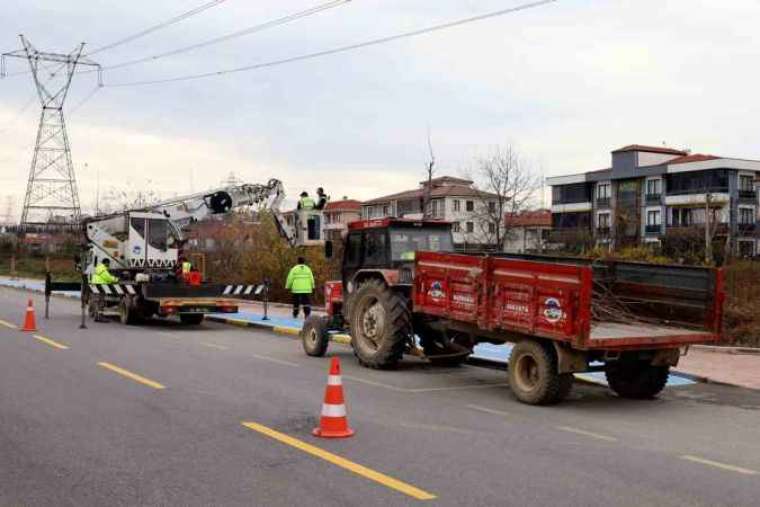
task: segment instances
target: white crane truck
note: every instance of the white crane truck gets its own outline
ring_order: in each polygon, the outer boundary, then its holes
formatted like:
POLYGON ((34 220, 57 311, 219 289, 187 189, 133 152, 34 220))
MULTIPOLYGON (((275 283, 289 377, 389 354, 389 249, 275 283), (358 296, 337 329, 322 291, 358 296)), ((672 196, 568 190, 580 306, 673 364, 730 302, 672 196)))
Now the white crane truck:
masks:
POLYGON ((162 317, 177 315, 184 324, 199 324, 207 313, 233 313, 238 311, 238 301, 256 293, 256 286, 189 282, 178 275, 185 230, 189 225, 214 215, 225 214, 242 207, 254 206, 273 215, 280 234, 293 246, 320 245, 322 240, 320 209, 297 212, 294 224, 290 226, 279 209, 286 195, 282 183, 276 179, 271 179, 265 184, 248 184, 232 185, 206 192, 175 198, 142 208, 84 219, 82 225, 84 236, 83 252, 76 261, 83 276, 80 283, 54 283, 48 274, 46 281, 46 302, 53 291, 81 291, 84 324, 84 308, 88 308, 91 317, 97 319, 110 313, 116 313, 123 324, 131 324, 156 315, 162 317), (96 266, 105 259, 110 259, 110 270, 120 281, 111 285, 89 283, 96 266))

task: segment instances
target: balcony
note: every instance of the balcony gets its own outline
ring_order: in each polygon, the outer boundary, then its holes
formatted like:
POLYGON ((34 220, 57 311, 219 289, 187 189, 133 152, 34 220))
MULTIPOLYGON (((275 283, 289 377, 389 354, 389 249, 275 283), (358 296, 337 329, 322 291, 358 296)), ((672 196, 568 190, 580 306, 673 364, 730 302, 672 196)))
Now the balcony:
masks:
POLYGON ((596 204, 597 208, 608 208, 610 205, 610 197, 598 197, 596 200, 596 204))
MULTIPOLYGON (((666 231, 668 235, 681 236, 693 236, 704 237, 705 223, 696 223, 698 224, 682 225, 668 225, 666 231)), ((729 229, 729 225, 725 223, 718 223, 716 230, 716 236, 727 236, 729 229)))
POLYGON ((739 223, 737 226, 737 234, 740 236, 760 236, 760 223, 739 223))
POLYGON ((655 224, 657 225, 646 225, 645 228, 645 234, 650 235, 656 235, 661 234, 662 230, 662 226, 659 224, 655 224))
POLYGON ((738 193, 739 200, 745 202, 749 201, 754 203, 757 199, 757 193, 753 190, 739 190, 738 193))
POLYGON ((566 228, 560 228, 551 230, 548 237, 548 241, 551 243, 587 243, 591 241, 592 231, 586 227, 570 227, 566 228))
POLYGON ((647 205, 656 205, 661 204, 662 197, 660 193, 656 194, 648 194, 645 196, 645 200, 647 205))

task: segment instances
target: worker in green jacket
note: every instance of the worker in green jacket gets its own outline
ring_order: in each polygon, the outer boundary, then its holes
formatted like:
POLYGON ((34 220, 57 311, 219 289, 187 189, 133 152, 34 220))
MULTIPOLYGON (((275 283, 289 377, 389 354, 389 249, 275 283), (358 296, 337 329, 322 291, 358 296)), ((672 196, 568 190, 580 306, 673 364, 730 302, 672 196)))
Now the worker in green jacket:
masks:
POLYGON ((96 284, 113 284, 118 282, 119 278, 111 274, 109 270, 110 268, 110 259, 106 258, 102 262, 98 263, 93 274, 91 278, 91 283, 96 284))
POLYGON ((303 306, 304 315, 307 319, 311 312, 311 306, 310 297, 314 290, 315 284, 313 273, 305 261, 304 257, 298 257, 297 264, 289 272, 286 283, 286 289, 291 291, 293 298, 293 317, 296 318, 299 312, 299 306, 303 306))
POLYGON ((297 207, 298 210, 305 210, 309 211, 314 209, 316 205, 314 199, 310 197, 306 191, 304 191, 300 194, 300 198, 297 207))

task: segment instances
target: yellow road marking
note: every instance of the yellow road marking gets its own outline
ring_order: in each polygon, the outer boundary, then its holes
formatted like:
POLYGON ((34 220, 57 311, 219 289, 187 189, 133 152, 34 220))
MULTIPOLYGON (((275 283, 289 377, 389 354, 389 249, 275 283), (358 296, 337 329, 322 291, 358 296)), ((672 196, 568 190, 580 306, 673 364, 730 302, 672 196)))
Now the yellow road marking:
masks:
POLYGON ((53 340, 49 338, 39 335, 33 335, 34 338, 50 346, 58 349, 65 350, 69 349, 69 347, 53 340))
POLYGON ((200 344, 207 347, 216 349, 221 350, 227 350, 227 347, 207 342, 200 342, 200 344))
POLYGON ((466 405, 467 408, 478 411, 496 415, 505 416, 510 416, 510 413, 503 411, 489 408, 476 405, 466 405))
POLYGON ((241 422, 243 426, 307 453, 375 482, 419 500, 431 500, 437 497, 430 493, 371 469, 290 436, 254 422, 241 422))
POLYGON ((0 325, 1 325, 10 329, 17 329, 19 328, 15 325, 11 323, 1 320, 0 321, 0 325))
POLYGON ((618 440, 616 438, 584 430, 567 426, 558 426, 557 429, 563 431, 569 432, 597 439, 610 442, 615 442, 618 440))
POLYGON ((142 376, 106 362, 99 362, 98 365, 130 379, 156 389, 165 389, 165 386, 159 383, 142 376))
POLYGON ((293 335, 299 335, 300 333, 300 329, 293 328, 280 326, 273 326, 273 331, 277 333, 293 335))
POLYGON ((301 367, 298 363, 288 361, 255 354, 251 354, 252 357, 263 360, 282 365, 294 367, 301 367))
POLYGON ((760 472, 753 470, 737 466, 714 461, 696 456, 690 455, 683 455, 679 457, 685 460, 702 464, 725 470, 739 473, 747 475, 756 475, 760 472))

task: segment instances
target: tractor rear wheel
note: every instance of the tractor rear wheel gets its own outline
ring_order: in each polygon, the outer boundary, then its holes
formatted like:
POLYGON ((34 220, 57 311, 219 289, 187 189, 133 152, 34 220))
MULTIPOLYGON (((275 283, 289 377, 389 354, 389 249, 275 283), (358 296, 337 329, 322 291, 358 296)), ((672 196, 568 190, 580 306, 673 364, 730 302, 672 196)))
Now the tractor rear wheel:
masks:
POLYGON ((350 312, 350 327, 354 352, 362 365, 374 368, 391 368, 396 366, 403 354, 405 346, 412 333, 411 314, 407 298, 389 288, 380 280, 370 280, 363 283, 351 297, 350 312))

